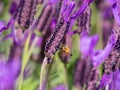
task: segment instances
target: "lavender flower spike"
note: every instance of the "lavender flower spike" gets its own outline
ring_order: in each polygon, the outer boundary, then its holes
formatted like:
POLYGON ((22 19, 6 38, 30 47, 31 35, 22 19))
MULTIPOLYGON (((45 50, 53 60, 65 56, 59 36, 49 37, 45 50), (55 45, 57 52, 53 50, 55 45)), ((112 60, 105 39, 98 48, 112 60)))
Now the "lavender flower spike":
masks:
POLYGON ((97 55, 95 54, 92 59, 94 67, 95 66, 99 66, 103 61, 104 63, 105 58, 109 55, 114 47, 115 43, 115 37, 114 33, 112 33, 107 44, 107 45, 103 51, 102 51, 98 54, 97 55))

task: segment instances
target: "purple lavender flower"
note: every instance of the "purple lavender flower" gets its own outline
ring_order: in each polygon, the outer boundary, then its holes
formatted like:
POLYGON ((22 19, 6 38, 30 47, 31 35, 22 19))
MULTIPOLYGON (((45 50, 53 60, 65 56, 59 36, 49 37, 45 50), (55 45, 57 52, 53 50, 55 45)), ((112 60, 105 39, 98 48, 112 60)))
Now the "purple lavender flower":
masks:
POLYGON ((10 55, 8 61, 6 63, 2 62, 0 62, 0 90, 14 90, 15 88, 15 82, 20 72, 21 64, 21 52, 22 54, 21 50, 22 51, 21 47, 15 44, 14 44, 12 48, 11 49, 10 55))
POLYGON ((119 67, 120 63, 120 56, 119 58, 120 55, 119 44, 120 46, 119 41, 120 41, 119 37, 120 33, 119 35, 119 29, 117 34, 116 32, 117 38, 117 40, 114 46, 114 48, 107 58, 106 58, 104 66, 105 66, 105 71, 101 79, 101 80, 100 84, 98 88, 102 88, 105 87, 109 89, 110 90, 119 90, 119 83, 120 85, 119 78, 120 72, 119 71, 120 67, 119 69, 120 65, 119 67))
POLYGON ((95 35, 91 37, 87 35, 89 34, 85 31, 81 34, 80 45, 80 51, 81 53, 84 57, 93 55, 95 46, 97 45, 99 37, 97 36, 99 35, 95 35))
POLYGON ((17 78, 20 71, 20 60, 15 59, 11 62, 9 62, 5 64, 6 63, 0 63, 0 90, 14 90, 14 87, 16 79, 17 78))
POLYGON ((95 54, 92 58, 93 64, 95 66, 99 66, 103 61, 104 63, 105 58, 109 55, 114 47, 115 43, 115 37, 114 33, 112 33, 106 46, 104 50, 102 50, 99 54, 95 54))
POLYGON ((89 72, 85 69, 87 68, 88 69, 89 67, 90 70, 90 64, 89 66, 87 63, 88 62, 89 62, 93 65, 91 70, 90 71, 89 69, 89 71, 90 75, 86 77, 88 78, 87 81, 87 85, 86 89, 89 90, 93 90, 91 89, 96 87, 96 83, 98 79, 98 77, 97 77, 99 73, 98 72, 98 68, 99 66, 111 52, 115 44, 115 37, 113 32, 112 35, 111 35, 107 45, 104 50, 99 50, 95 51, 95 49, 94 49, 96 45, 98 42, 98 35, 95 35, 91 37, 89 36, 88 35, 87 31, 85 31, 82 33, 81 34, 80 50, 82 55, 82 58, 83 60, 81 60, 81 63, 83 63, 83 65, 80 64, 78 64, 82 66, 79 66, 77 65, 78 70, 77 68, 77 70, 78 72, 76 72, 76 79, 79 71, 85 72, 83 74, 83 76, 79 76, 79 78, 75 80, 81 80, 80 77, 82 77, 82 81, 83 81, 81 84, 82 87, 83 85, 82 83, 86 81, 83 77, 85 77, 85 73, 89 72), (83 61, 84 59, 84 62, 86 61, 86 64, 85 62, 84 64, 83 61), (84 71, 82 70, 84 67, 84 71))
POLYGON ((79 59, 76 63, 76 65, 74 77, 74 82, 77 87, 82 89, 84 86, 85 85, 87 90, 91 90, 89 89, 92 88, 96 86, 97 79, 96 75, 98 75, 97 71, 98 72, 96 68, 94 69, 93 70, 92 60, 91 60, 95 50, 94 49, 98 42, 98 35, 90 36, 89 36, 87 31, 85 31, 81 33, 80 44, 81 59, 79 59))
POLYGON ((76 4, 72 1, 71 3, 70 1, 70 6, 69 4, 67 9, 66 10, 65 5, 62 9, 62 13, 60 19, 57 24, 55 30, 51 35, 49 39, 46 44, 45 49, 45 56, 46 56, 51 59, 54 57, 55 52, 59 49, 60 45, 63 40, 63 39, 67 32, 68 32, 71 20, 70 19, 70 15, 75 5, 76 4), (65 10, 64 14, 63 11, 63 10, 65 10))
MULTIPOLYGON (((21 28, 23 30, 27 29, 31 26, 29 25, 32 25, 34 18, 34 16, 36 12, 37 0, 20 0, 18 7, 17 5, 17 10, 15 10, 14 14, 15 13, 14 15, 10 20, 7 25, 0 28, 0 32, 6 30, 12 25, 12 27, 15 22, 16 28, 18 25, 20 29, 21 28)), ((10 12, 11 11, 13 10, 14 12, 13 8, 15 8, 16 7, 11 8, 10 12)))
POLYGON ((118 70, 114 71, 116 72, 111 72, 109 75, 105 74, 103 75, 100 81, 100 85, 99 85, 98 89, 102 88, 106 86, 109 86, 105 88, 108 88, 108 90, 119 90, 120 88, 120 71, 118 70))
POLYGON ((14 15, 17 9, 17 3, 13 1, 12 0, 9 11, 12 16, 14 15))
POLYGON ((104 87, 112 81, 112 73, 108 75, 106 74, 103 75, 100 81, 100 85, 98 86, 98 90, 103 87, 104 87))
POLYGON ((117 71, 113 72, 112 80, 109 85, 109 90, 119 90, 120 88, 120 71, 119 70, 115 70, 117 71))
POLYGON ((113 14, 115 19, 118 24, 119 26, 120 24, 120 11, 119 13, 120 5, 120 1, 118 0, 108 0, 112 7, 113 14))

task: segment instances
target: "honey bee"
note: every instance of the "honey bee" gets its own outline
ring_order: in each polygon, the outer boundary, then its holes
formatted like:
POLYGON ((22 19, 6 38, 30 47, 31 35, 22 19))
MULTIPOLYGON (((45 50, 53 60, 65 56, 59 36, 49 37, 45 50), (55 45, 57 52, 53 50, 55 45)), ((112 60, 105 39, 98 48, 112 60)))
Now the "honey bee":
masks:
POLYGON ((62 46, 62 52, 63 52, 68 55, 72 56, 72 53, 69 47, 67 46, 62 46))

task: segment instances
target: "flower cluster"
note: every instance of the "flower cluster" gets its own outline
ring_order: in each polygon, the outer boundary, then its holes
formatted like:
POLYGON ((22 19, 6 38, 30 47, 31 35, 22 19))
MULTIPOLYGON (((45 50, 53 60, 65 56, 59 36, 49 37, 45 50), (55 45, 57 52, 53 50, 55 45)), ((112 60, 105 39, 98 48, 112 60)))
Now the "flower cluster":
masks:
MULTIPOLYGON (((0 20, 0 90, 26 90, 26 88, 32 90, 75 90, 100 90, 104 89, 109 90, 119 90, 120 86, 120 40, 120 0, 59 0, 12 0, 8 2, 10 2, 9 14, 11 18, 9 20, 7 24, 5 20, 0 20), (96 49, 96 46, 101 43, 103 44, 103 49, 96 49), (40 68, 40 76, 38 73, 38 68, 40 68), (7 51, 7 54, 3 51, 7 51), (56 80, 54 83, 54 79, 56 80), (93 34, 90 33, 97 33, 93 34), (61 72, 58 71, 61 70, 61 72)), ((0 9, 0 17, 2 11, 4 15, 4 6, 5 2, 0 1, 0 9)))

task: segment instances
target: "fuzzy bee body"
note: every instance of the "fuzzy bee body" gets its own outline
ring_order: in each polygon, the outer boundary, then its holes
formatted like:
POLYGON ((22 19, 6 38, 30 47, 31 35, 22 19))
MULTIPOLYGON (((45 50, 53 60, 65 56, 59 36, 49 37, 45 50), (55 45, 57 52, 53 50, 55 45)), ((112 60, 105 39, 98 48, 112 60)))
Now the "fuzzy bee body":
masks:
POLYGON ((72 56, 72 53, 69 47, 67 46, 63 47, 65 46, 62 47, 62 52, 68 55, 72 56))

